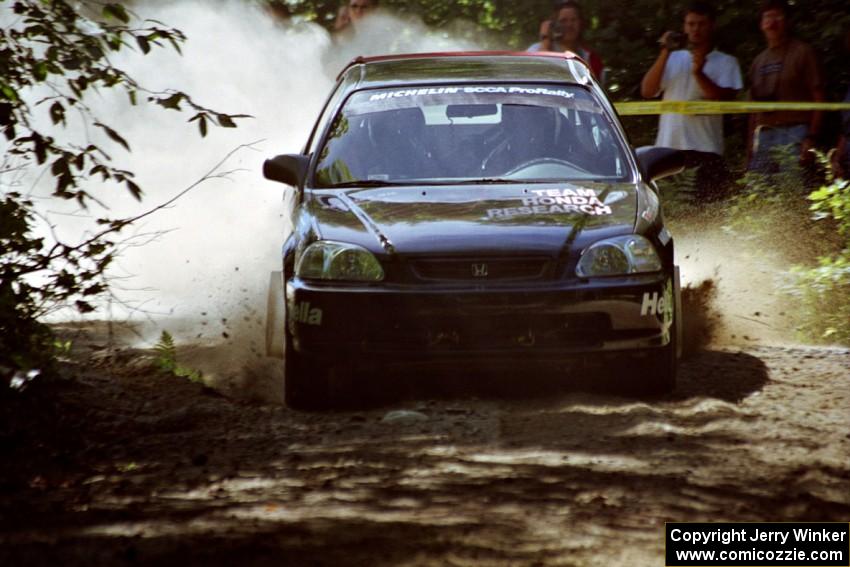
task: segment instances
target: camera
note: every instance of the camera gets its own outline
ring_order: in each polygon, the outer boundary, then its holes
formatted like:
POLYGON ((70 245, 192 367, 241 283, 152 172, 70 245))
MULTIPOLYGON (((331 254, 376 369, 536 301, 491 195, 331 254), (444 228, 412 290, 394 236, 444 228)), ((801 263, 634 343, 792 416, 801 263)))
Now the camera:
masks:
POLYGON ((557 50, 561 40, 564 35, 564 31, 562 26, 557 19, 552 19, 554 20, 550 20, 549 31, 549 35, 552 47, 552 50, 557 50))
POLYGON ((686 38, 685 34, 681 32, 672 31, 667 33, 664 43, 664 47, 671 51, 684 48, 686 38))

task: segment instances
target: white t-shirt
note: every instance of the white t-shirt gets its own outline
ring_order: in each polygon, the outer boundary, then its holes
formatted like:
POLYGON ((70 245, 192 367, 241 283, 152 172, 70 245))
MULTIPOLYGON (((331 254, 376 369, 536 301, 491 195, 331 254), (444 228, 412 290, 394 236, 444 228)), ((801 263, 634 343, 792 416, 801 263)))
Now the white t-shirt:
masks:
MULTIPOLYGON (((656 145, 686 150, 693 150, 723 154, 723 115, 703 115, 661 114, 656 145)), ((662 100, 686 101, 691 100, 704 100, 702 92, 692 72, 692 56, 689 50, 676 50, 669 55, 661 81, 662 100)), ((707 56, 703 72, 719 87, 726 88, 741 89, 743 85, 740 69, 737 58, 713 49, 707 56)))

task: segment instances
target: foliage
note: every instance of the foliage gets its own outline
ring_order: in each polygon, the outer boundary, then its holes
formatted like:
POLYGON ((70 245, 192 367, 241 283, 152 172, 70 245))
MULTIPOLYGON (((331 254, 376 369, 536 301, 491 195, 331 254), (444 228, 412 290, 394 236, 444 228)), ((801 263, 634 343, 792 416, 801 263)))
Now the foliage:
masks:
POLYGON ((685 217, 695 212, 700 208, 696 198, 696 188, 697 168, 689 168, 678 174, 661 179, 657 183, 660 192, 663 197, 663 208, 666 216, 674 218, 685 217))
MULTIPOLYGON (((808 193, 804 188, 811 185, 810 176, 797 163, 797 157, 786 148, 777 148, 774 158, 782 164, 776 174, 748 173, 741 179, 741 193, 731 201, 726 229, 741 239, 747 239, 760 246, 764 255, 779 253, 797 263, 781 290, 795 305, 794 312, 798 331, 804 339, 811 341, 850 344, 850 181, 833 179, 827 169, 827 183, 808 193), (788 238, 776 239, 775 234, 782 234, 788 238)), ((818 162, 825 165, 828 161, 821 155, 818 162)))
MULTIPOLYGON (((790 148, 775 148, 773 157, 780 165, 777 172, 772 174, 747 172, 739 182, 741 192, 733 198, 726 210, 727 219, 725 229, 738 238, 749 240, 751 245, 760 249, 763 255, 779 257, 796 263, 780 289, 795 305, 793 312, 798 331, 804 340, 850 344, 850 182, 832 179, 830 171, 826 169, 827 183, 810 192, 805 188, 812 186, 812 174, 798 164, 797 157, 790 148), (785 238, 777 239, 776 234, 783 234, 785 238)), ((828 160, 820 154, 817 160, 827 168, 828 160)))
POLYGON ((800 322, 798 328, 804 338, 821 342, 850 345, 850 288, 850 249, 846 249, 836 257, 820 257, 816 267, 807 269, 798 267, 793 271, 793 284, 786 289, 787 293, 799 301, 800 322))
POLYGON ((8 23, 0 31, 0 128, 6 140, 6 152, 0 167, 0 293, 0 367, 29 368, 48 363, 54 353, 50 332, 39 320, 54 304, 72 304, 82 313, 93 311, 92 299, 108 290, 106 271, 115 256, 116 235, 138 218, 98 218, 99 231, 75 242, 63 242, 54 231, 49 239, 39 234, 48 225, 35 201, 15 189, 15 174, 32 169, 41 170, 54 180, 53 198, 76 201, 82 208, 100 202, 92 185, 96 179, 112 187, 119 185, 140 201, 143 193, 132 172, 114 166, 110 153, 114 148, 131 149, 122 134, 100 119, 85 101, 101 89, 122 89, 134 106, 141 97, 165 109, 192 111, 202 137, 210 124, 231 128, 240 116, 220 113, 197 104, 188 94, 178 91, 150 92, 110 61, 113 54, 130 49, 144 55, 156 48, 169 46, 177 50, 185 39, 181 32, 154 21, 140 22, 120 4, 55 0, 0 0, 0 9, 8 23), (104 143, 63 141, 72 111, 89 130, 103 133, 104 143))
POLYGON ((813 203, 810 208, 814 211, 816 220, 831 218, 836 221, 838 233, 848 239, 850 245, 850 181, 842 179, 834 179, 831 183, 822 187, 810 194, 809 198, 813 203))
POLYGON ((814 268, 796 267, 793 272, 794 277, 793 285, 788 288, 788 293, 800 300, 801 314, 800 332, 807 338, 835 343, 850 344, 850 180, 835 179, 810 194, 811 206, 815 220, 822 221, 833 220, 837 234, 843 237, 843 247, 837 254, 820 256, 814 268))
POLYGON ((776 163, 781 164, 775 173, 747 172, 738 180, 739 192, 732 199, 728 209, 729 221, 726 228, 744 238, 767 242, 778 228, 792 226, 815 228, 809 216, 809 205, 806 201, 807 188, 810 184, 807 170, 800 166, 797 158, 791 146, 771 148, 771 157, 776 163))
POLYGON ((191 382, 202 382, 202 375, 200 371, 190 369, 180 364, 177 359, 177 349, 172 336, 167 331, 163 330, 161 334, 159 342, 155 345, 154 350, 157 356, 155 360, 155 364, 161 371, 172 374, 175 376, 188 378, 191 382))

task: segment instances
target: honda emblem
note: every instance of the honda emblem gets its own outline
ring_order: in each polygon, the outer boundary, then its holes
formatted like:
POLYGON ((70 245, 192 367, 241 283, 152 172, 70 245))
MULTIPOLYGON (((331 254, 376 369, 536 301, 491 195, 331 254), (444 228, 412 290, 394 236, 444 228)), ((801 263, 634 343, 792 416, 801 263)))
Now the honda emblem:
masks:
POLYGON ((475 263, 471 265, 472 273, 473 277, 479 278, 488 276, 488 265, 483 263, 479 264, 475 263))

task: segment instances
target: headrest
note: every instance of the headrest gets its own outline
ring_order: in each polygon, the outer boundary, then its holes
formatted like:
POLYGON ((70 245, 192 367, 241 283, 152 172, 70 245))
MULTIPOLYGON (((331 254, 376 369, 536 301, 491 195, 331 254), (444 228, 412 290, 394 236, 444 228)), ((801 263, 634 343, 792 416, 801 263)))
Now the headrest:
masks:
POLYGON ((532 136, 542 133, 548 134, 554 130, 557 119, 555 109, 547 107, 527 105, 514 105, 506 104, 502 106, 502 119, 503 127, 509 131, 517 130, 532 136))
POLYGON ((421 110, 417 107, 410 107, 385 111, 373 114, 370 120, 373 135, 378 137, 406 135, 420 130, 425 125, 424 116, 421 110))

